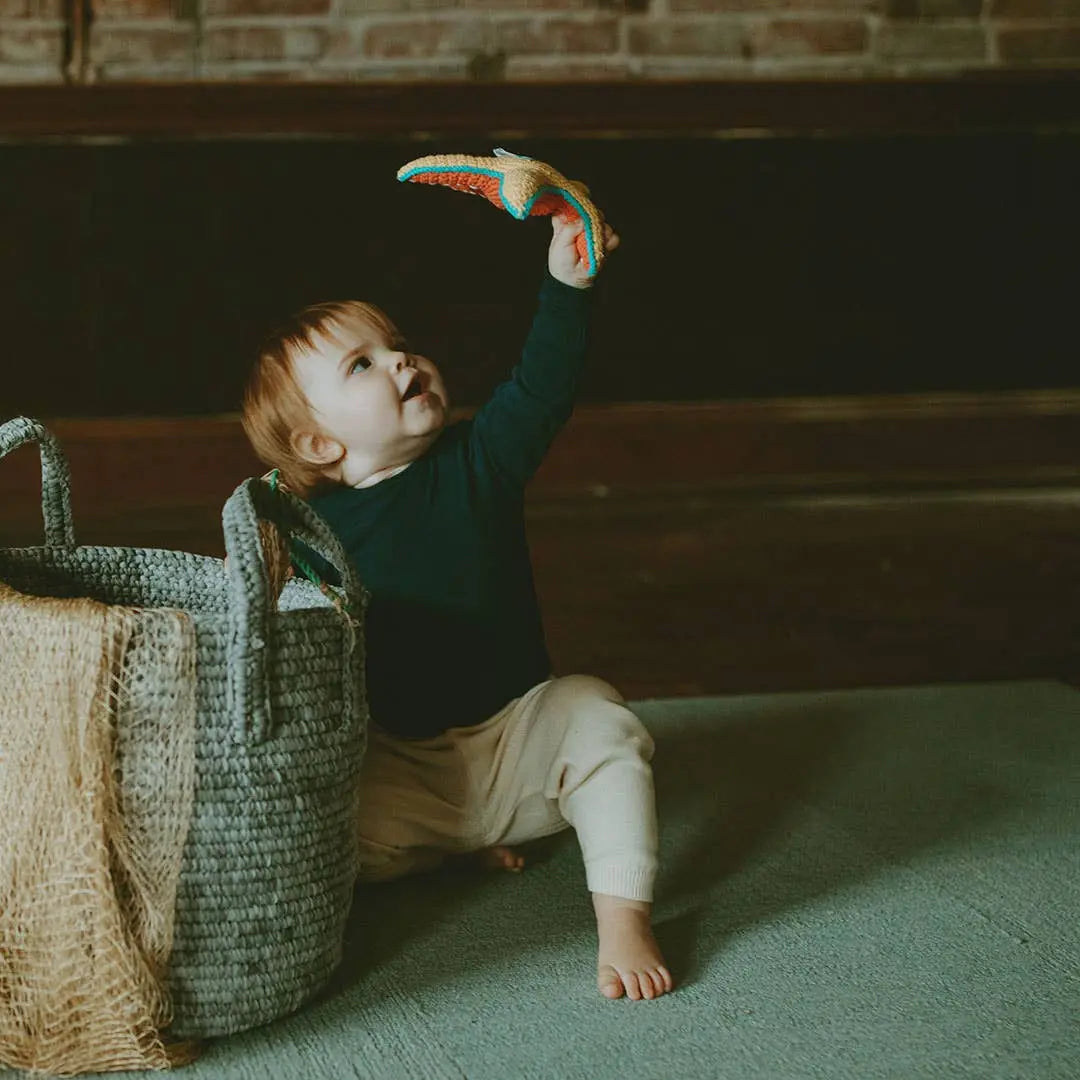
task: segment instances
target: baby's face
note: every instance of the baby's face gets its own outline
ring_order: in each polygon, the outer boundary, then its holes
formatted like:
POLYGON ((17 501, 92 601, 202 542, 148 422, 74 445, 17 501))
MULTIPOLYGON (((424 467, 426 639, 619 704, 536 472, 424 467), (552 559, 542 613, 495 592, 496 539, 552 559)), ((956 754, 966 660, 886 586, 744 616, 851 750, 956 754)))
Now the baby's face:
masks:
POLYGON ((383 332, 360 318, 348 317, 335 324, 331 334, 316 336, 313 349, 295 355, 293 363, 298 384, 312 406, 321 432, 343 446, 342 480, 356 484, 379 471, 415 460, 434 442, 447 423, 449 403, 444 383, 435 365, 427 358, 406 352, 401 342, 388 340, 383 332))

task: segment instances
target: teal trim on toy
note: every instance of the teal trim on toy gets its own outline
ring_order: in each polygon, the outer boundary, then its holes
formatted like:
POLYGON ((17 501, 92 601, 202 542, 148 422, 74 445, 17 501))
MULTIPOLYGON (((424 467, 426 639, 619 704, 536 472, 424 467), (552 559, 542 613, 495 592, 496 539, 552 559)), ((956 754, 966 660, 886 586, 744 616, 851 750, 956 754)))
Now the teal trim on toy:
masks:
POLYGON ((491 158, 462 155, 436 155, 415 159, 397 171, 398 181, 432 184, 481 195, 519 221, 534 216, 560 213, 583 222, 583 229, 575 240, 580 260, 586 265, 589 278, 596 276, 604 260, 603 218, 583 184, 570 180, 546 163, 497 149, 491 158))

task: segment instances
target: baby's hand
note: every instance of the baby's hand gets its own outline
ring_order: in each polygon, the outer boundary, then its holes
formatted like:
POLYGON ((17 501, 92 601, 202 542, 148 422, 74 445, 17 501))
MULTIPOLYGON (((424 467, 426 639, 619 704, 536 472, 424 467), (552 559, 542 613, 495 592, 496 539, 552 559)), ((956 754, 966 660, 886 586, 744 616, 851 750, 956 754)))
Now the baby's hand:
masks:
MULTIPOLYGON (((588 264, 580 258, 575 244, 576 238, 584 229, 584 222, 578 217, 571 218, 565 214, 552 214, 553 236, 548 251, 548 265, 551 275, 564 284, 581 289, 589 288, 595 279, 588 276, 588 264)), ((606 222, 603 226, 604 251, 609 253, 619 245, 619 237, 606 222)))

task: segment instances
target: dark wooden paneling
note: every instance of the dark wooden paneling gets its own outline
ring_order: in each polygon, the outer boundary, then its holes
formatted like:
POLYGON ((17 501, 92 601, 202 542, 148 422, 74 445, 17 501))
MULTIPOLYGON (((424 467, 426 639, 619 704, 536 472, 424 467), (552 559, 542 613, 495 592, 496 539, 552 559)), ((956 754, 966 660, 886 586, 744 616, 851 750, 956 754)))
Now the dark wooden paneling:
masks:
MULTIPOLYGON (((1080 395, 1074 393, 591 407, 580 407, 532 484, 527 505, 529 534, 552 653, 558 671, 595 671, 635 697, 985 679, 1080 675, 1077 606, 1080 594, 1080 395)), ((220 505, 239 479, 257 470, 234 417, 191 420, 51 421, 71 460, 77 536, 84 543, 162 546, 221 554, 220 505)), ((37 452, 25 447, 0 464, 0 544, 37 543, 41 535, 37 452)))
MULTIPOLYGON (((967 395, 926 395, 671 404, 580 405, 554 444, 529 489, 533 500, 675 497, 683 499, 843 492, 964 491, 1080 484, 1080 391, 967 395)), ((215 514, 238 481, 265 470, 252 454, 235 416, 175 419, 46 419, 70 459, 76 521, 111 533, 125 529, 129 512, 184 528, 186 515, 203 515, 213 532, 198 549, 216 552, 221 540, 215 514)), ((0 540, 9 543, 35 529, 40 482, 37 449, 26 447, 9 456, 0 467, 0 540)))
POLYGON ((1076 612, 1080 597, 1080 490, 954 493, 826 496, 813 492, 789 497, 750 492, 742 498, 614 499, 604 503, 535 507, 528 525, 554 665, 562 673, 581 671, 603 675, 632 697, 815 689, 1080 675, 1080 640, 1076 612))
POLYGON ((381 137, 417 133, 451 136, 512 133, 545 136, 630 134, 639 136, 728 132, 860 132, 1012 130, 1080 125, 1080 78, 1073 69, 981 73, 932 78, 807 79, 594 83, 371 83, 103 84, 89 87, 29 86, 0 88, 0 133, 11 135, 105 135, 180 136, 255 134, 328 134, 381 137))
MULTIPOLYGON (((1080 294, 1080 134, 737 140, 512 140, 509 148, 545 158, 587 182, 624 239, 599 282, 593 353, 580 390, 583 402, 707 400, 791 396, 1058 387, 1076 385, 1076 296, 1080 294)), ((442 368, 458 404, 482 402, 514 363, 529 323, 550 229, 546 222, 519 223, 475 196, 396 183, 396 168, 419 152, 436 149, 490 153, 492 140, 449 140, 439 147, 386 140, 200 141, 118 145, 0 145, 0 319, 5 329, 0 415, 22 412, 64 416, 193 415, 234 411, 257 340, 282 315, 311 300, 357 296, 380 303, 442 368)))

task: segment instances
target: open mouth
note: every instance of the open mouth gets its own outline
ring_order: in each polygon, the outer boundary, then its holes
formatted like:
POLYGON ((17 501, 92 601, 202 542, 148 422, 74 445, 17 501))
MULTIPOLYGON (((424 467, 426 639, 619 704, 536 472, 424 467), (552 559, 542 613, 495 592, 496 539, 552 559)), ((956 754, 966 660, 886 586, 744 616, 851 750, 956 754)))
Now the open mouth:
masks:
POLYGON ((402 397, 402 401, 406 401, 421 394, 423 390, 421 377, 419 373, 415 373, 402 397))

